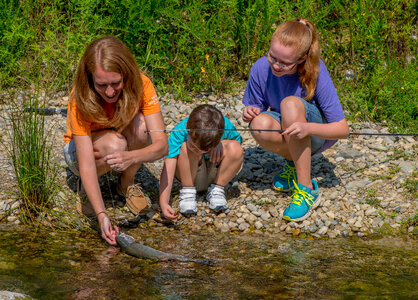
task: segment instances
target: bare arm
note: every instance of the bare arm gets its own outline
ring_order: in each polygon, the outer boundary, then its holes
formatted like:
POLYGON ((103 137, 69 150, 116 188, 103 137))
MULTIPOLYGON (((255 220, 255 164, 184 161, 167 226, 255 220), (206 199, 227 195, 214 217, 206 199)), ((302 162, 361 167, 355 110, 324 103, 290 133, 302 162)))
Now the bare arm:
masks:
POLYGON ((340 121, 331 123, 324 124, 316 123, 310 123, 296 122, 289 126, 282 134, 288 134, 289 136, 293 136, 299 139, 305 138, 307 136, 314 136, 325 139, 329 140, 340 139, 344 139, 348 137, 349 133, 349 128, 345 118, 340 121))
POLYGON ((109 244, 116 245, 115 236, 115 232, 117 232, 117 227, 113 230, 107 214, 99 212, 106 212, 100 188, 97 173, 92 141, 91 136, 83 136, 73 135, 75 145, 78 159, 81 180, 88 198, 96 214, 100 213, 97 217, 100 225, 102 236, 109 244))
POLYGON ((177 157, 175 158, 165 158, 163 169, 160 177, 159 198, 160 205, 164 216, 170 219, 174 219, 178 217, 175 215, 174 211, 169 204, 170 197, 172 189, 177 162, 177 157))
POLYGON ((153 162, 163 157, 168 154, 168 143, 166 134, 162 131, 166 128, 165 127, 163 119, 161 112, 160 112, 145 116, 145 119, 147 130, 161 130, 161 132, 149 132, 151 138, 152 144, 144 148, 130 151, 135 158, 134 159, 135 163, 153 162))

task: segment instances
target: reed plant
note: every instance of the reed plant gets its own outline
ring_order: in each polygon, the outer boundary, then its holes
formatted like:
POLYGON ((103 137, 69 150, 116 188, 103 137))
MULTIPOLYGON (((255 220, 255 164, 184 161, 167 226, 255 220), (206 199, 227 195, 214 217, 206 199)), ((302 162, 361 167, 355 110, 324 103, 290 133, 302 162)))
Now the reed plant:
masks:
POLYGON ((8 105, 3 108, 5 128, 1 142, 5 147, 13 167, 17 185, 16 191, 10 190, 9 194, 14 194, 20 205, 17 206, 22 223, 36 227, 43 226, 64 229, 87 227, 87 223, 79 216, 68 211, 66 202, 74 202, 75 196, 62 182, 61 174, 62 168, 58 163, 53 150, 51 129, 53 124, 48 124, 45 116, 33 108, 45 106, 46 93, 38 87, 32 87, 24 91, 10 92, 7 98, 8 105))
POLYGON ((25 92, 13 93, 9 96, 9 103, 15 103, 9 106, 6 119, 7 129, 7 141, 2 141, 5 145, 12 163, 17 182, 19 198, 23 204, 19 207, 21 219, 25 223, 35 223, 36 218, 40 216, 48 208, 52 208, 52 200, 59 189, 57 178, 59 174, 59 169, 53 156, 52 149, 45 126, 45 117, 35 112, 25 111, 24 107, 36 107, 42 103, 40 95, 38 91, 32 93, 25 92))

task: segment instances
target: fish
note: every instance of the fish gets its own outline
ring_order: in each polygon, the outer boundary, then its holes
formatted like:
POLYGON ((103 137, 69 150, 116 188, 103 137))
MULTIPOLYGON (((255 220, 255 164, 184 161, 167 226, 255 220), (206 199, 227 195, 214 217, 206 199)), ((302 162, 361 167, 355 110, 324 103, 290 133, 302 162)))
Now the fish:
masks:
POLYGON ((150 259, 157 262, 171 261, 171 260, 183 262, 190 262, 202 264, 211 266, 215 265, 214 261, 210 259, 205 259, 191 258, 181 255, 163 252, 141 244, 137 243, 133 237, 127 234, 123 233, 118 233, 116 236, 116 242, 124 252, 130 255, 135 257, 140 258, 150 259))

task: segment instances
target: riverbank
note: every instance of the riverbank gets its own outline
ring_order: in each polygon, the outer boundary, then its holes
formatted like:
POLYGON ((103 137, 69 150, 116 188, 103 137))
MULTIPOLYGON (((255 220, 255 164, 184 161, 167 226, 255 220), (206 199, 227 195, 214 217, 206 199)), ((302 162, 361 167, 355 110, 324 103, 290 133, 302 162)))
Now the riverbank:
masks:
MULTIPOLYGON (((318 181, 322 197, 322 203, 307 220, 299 223, 283 221, 281 215, 289 203, 289 194, 277 192, 271 189, 272 178, 282 167, 285 161, 281 157, 265 150, 257 145, 249 132, 240 132, 243 138, 243 145, 245 156, 243 169, 226 188, 229 210, 216 216, 210 211, 204 194, 198 195, 198 212, 196 216, 187 218, 181 216, 172 223, 161 217, 158 204, 158 181, 163 164, 163 160, 144 165, 136 175, 136 181, 141 183, 144 191, 152 200, 154 211, 143 218, 135 218, 123 205, 122 199, 118 199, 114 190, 117 178, 112 176, 105 176, 100 180, 110 216, 121 225, 150 227, 161 230, 180 230, 189 231, 197 234, 201 232, 215 232, 266 235, 302 235, 333 238, 340 236, 364 236, 375 233, 417 235, 417 196, 413 194, 413 181, 417 179, 417 141, 415 137, 373 136, 353 136, 346 140, 342 140, 322 154, 314 156, 312 162, 312 177, 318 181)), ((160 97, 164 119, 168 130, 172 128, 190 113, 197 104, 206 103, 215 105, 239 128, 246 128, 247 124, 241 120, 242 107, 242 91, 234 95, 223 95, 218 98, 213 95, 202 95, 196 98, 194 104, 175 102, 170 95, 160 97)), ((0 156, 0 176, 4 179, 0 184, 0 218, 2 222, 19 223, 18 210, 10 210, 19 204, 9 192, 15 188, 15 181, 12 168, 6 156, 6 151, 2 148, 0 156)), ((46 116, 54 146, 54 151, 60 165, 65 165, 62 153, 63 143, 63 135, 66 130, 66 118, 60 115, 46 116)), ((350 124, 350 131, 374 133, 380 132, 387 133, 389 129, 373 124, 350 124)), ((59 96, 48 101, 50 106, 65 107, 68 96, 59 96)), ((76 178, 63 167, 61 179, 63 183, 67 180, 73 190, 76 178)), ((177 181, 172 194, 173 208, 178 206, 178 191, 180 187, 177 181)), ((69 210, 75 212, 75 199, 69 202, 69 210)), ((3 120, 0 126, 4 127, 3 120)))

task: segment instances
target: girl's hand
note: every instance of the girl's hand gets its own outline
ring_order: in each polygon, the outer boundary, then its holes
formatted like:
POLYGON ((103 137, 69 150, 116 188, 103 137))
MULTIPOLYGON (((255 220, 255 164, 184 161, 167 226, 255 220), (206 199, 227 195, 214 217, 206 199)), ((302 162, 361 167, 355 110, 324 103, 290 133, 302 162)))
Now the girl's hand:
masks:
POLYGON ((210 156, 210 161, 214 163, 218 163, 222 160, 223 154, 223 147, 221 141, 217 146, 208 152, 209 158, 210 156))
POLYGON ((117 233, 118 235, 119 230, 117 226, 113 226, 113 229, 109 218, 106 213, 102 213, 98 215, 98 219, 100 227, 101 233, 102 238, 111 245, 117 245, 116 238, 115 240, 117 233))
POLYGON ((293 137, 297 139, 302 139, 310 135, 308 123, 302 122, 296 122, 292 124, 281 134, 285 135, 286 134, 291 137, 293 137))
POLYGON ((167 204, 168 205, 165 205, 161 206, 162 211, 164 216, 168 219, 173 220, 177 218, 178 216, 171 206, 167 204))
POLYGON ((260 108, 258 108, 250 106, 246 106, 244 109, 243 114, 243 120, 246 122, 251 122, 255 117, 259 115, 261 111, 260 108))
POLYGON ((107 155, 103 158, 104 160, 113 170, 121 172, 125 171, 130 166, 135 163, 130 152, 128 151, 123 151, 119 152, 107 155))

